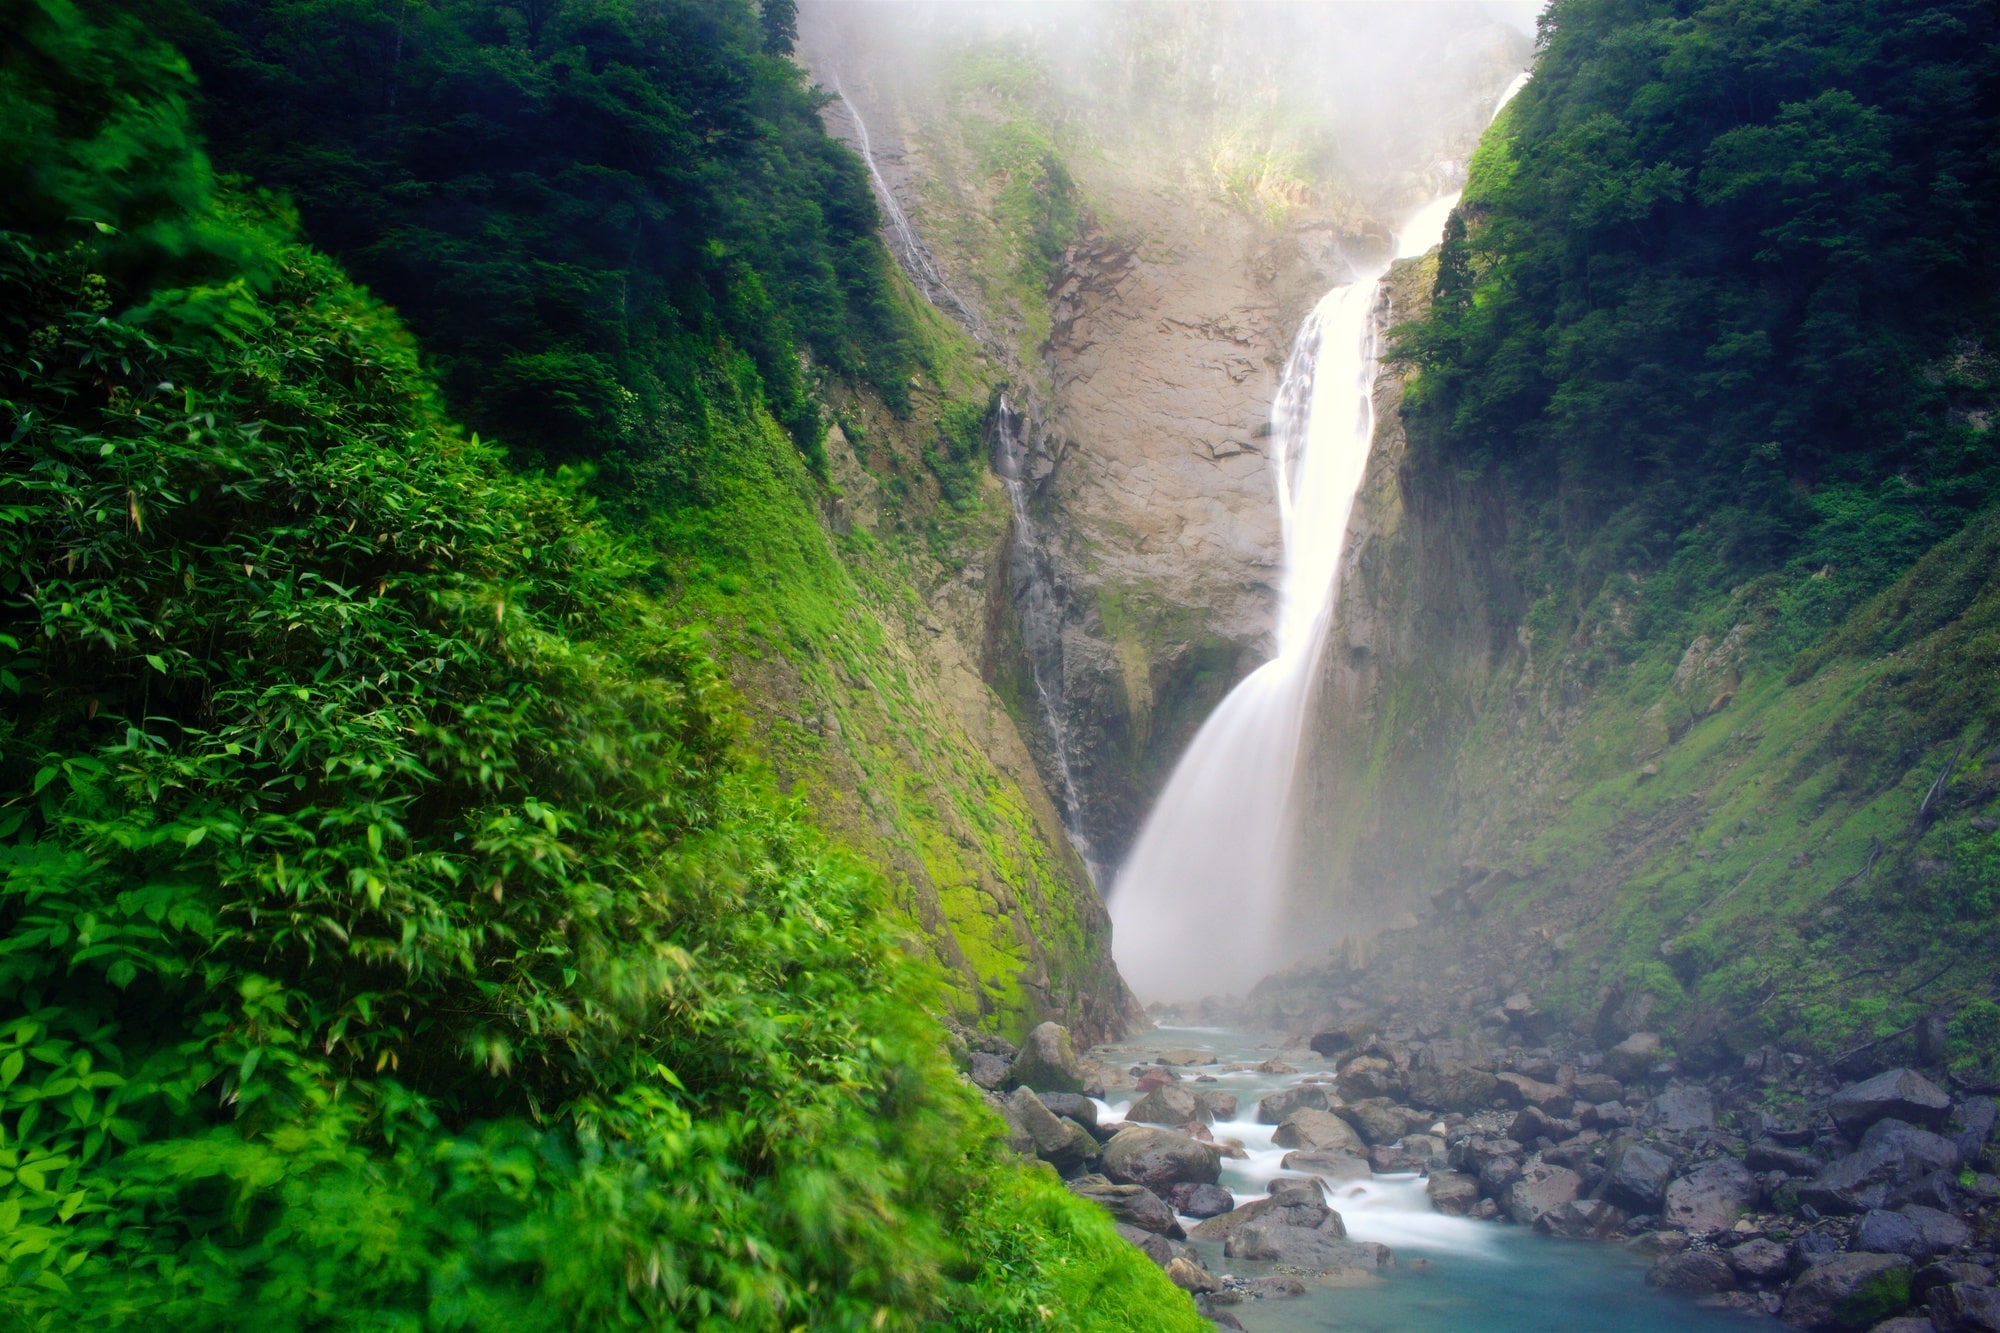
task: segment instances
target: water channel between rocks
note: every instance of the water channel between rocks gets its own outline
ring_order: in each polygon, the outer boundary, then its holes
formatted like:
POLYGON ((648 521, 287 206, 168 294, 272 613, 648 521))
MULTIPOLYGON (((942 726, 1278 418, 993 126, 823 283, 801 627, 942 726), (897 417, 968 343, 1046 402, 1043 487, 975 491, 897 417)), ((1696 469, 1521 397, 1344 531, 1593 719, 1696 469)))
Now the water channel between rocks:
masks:
MULTIPOLYGON (((1308 1279, 1304 1296, 1247 1300, 1225 1307, 1251 1333, 1304 1333, 1308 1330, 1351 1330, 1361 1333, 1651 1333, 1747 1327, 1751 1316, 1708 1308, 1645 1286, 1646 1261, 1613 1244, 1549 1239, 1514 1224, 1444 1216, 1431 1208, 1422 1177, 1409 1173, 1331 1185, 1328 1202, 1344 1219, 1349 1239, 1386 1244, 1396 1260, 1381 1276, 1359 1274, 1337 1283, 1308 1279)), ((1308 1052, 1282 1051, 1300 1072, 1268 1075, 1255 1067, 1281 1054, 1281 1040, 1215 1028, 1161 1026, 1135 1039, 1099 1048, 1091 1054, 1109 1067, 1149 1064, 1170 1051, 1212 1054, 1217 1064, 1177 1068, 1183 1078, 1210 1076, 1215 1082, 1199 1085, 1238 1096, 1238 1119, 1211 1126, 1216 1141, 1238 1140, 1248 1155, 1222 1160, 1222 1182, 1240 1205, 1267 1196, 1272 1180, 1306 1175, 1281 1169, 1286 1150, 1271 1143, 1275 1126, 1255 1123, 1257 1100, 1328 1071, 1308 1052)), ((1208 1271, 1248 1279, 1281 1273, 1279 1265, 1226 1258, 1219 1242, 1191 1241, 1208 1271)), ((1101 1120, 1122 1120, 1133 1099, 1127 1093, 1099 1105, 1101 1120)))

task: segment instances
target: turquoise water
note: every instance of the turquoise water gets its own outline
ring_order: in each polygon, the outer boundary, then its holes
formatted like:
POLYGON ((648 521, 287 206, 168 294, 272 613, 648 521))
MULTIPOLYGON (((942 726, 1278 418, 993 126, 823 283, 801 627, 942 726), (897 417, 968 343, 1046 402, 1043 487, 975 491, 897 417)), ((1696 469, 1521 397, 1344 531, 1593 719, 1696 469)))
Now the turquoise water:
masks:
MULTIPOLYGON (((1248 1301, 1226 1308, 1252 1333, 1303 1333, 1330 1330, 1370 1333, 1700 1333, 1704 1330, 1743 1329, 1752 1317, 1665 1295, 1644 1285, 1646 1263, 1615 1245, 1547 1239, 1515 1225, 1442 1216, 1430 1208, 1422 1180, 1414 1176, 1380 1176, 1335 1187, 1328 1201, 1341 1214, 1351 1239, 1386 1244, 1397 1258, 1394 1268, 1350 1286, 1312 1287, 1301 1297, 1248 1301)), ((1220 1029, 1165 1027, 1094 1054, 1109 1064, 1127 1067, 1177 1049, 1212 1053, 1221 1065, 1180 1071, 1213 1075, 1202 1087, 1236 1093, 1241 1107, 1238 1120, 1212 1126, 1216 1139, 1240 1142, 1245 1156, 1224 1161, 1223 1183, 1241 1203, 1266 1195, 1271 1181, 1289 1174, 1278 1165, 1285 1152, 1270 1143, 1273 1127, 1254 1123, 1256 1100, 1325 1068, 1310 1052, 1282 1052, 1299 1073, 1272 1075, 1249 1067, 1280 1054, 1273 1041, 1220 1029)), ((1195 1243, 1208 1271, 1247 1279, 1273 1274, 1273 1266, 1223 1258, 1220 1243, 1195 1243)), ((1117 1119, 1130 1101, 1114 1098, 1104 1110, 1117 1119)))

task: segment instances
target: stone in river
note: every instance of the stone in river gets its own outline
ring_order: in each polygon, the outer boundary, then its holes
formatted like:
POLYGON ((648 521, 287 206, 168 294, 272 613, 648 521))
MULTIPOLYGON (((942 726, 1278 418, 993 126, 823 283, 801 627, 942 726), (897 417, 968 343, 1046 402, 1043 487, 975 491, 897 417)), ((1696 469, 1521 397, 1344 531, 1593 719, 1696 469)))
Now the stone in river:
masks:
POLYGON ((1053 1114, 1074 1120, 1088 1128, 1098 1126, 1098 1109, 1096 1103, 1089 1098, 1080 1094, 1056 1093, 1042 1093, 1039 1098, 1053 1114))
POLYGON ((1283 1170, 1300 1172, 1322 1178, 1333 1184, 1353 1180, 1368 1180, 1372 1174, 1369 1163, 1361 1158, 1350 1153, 1302 1151, 1293 1151, 1286 1154, 1280 1164, 1283 1170))
POLYGON ((1147 1255, 1152 1262, 1163 1268, 1176 1257, 1176 1249, 1185 1250, 1186 1246, 1177 1246, 1164 1235, 1139 1228, 1126 1223, 1115 1223, 1114 1228, 1121 1237, 1147 1255))
POLYGON ((1646 1076, 1659 1056, 1662 1046, 1660 1037, 1656 1033, 1642 1032, 1633 1034, 1607 1052, 1602 1061, 1604 1072, 1615 1078, 1628 1081, 1646 1076))
POLYGON ((1225 1242, 1224 1256, 1246 1260, 1283 1263, 1297 1268, 1320 1270, 1342 1268, 1357 1268, 1372 1272, 1393 1263, 1388 1247, 1373 1243, 1348 1241, 1319 1230, 1285 1227, 1259 1221, 1241 1228, 1225 1242))
POLYGON ((1603 1192, 1605 1196, 1638 1212, 1656 1212, 1662 1205, 1674 1166, 1673 1158, 1658 1148, 1644 1143, 1634 1143, 1625 1147, 1612 1161, 1605 1179, 1603 1192))
POLYGON ((1128 1121, 1174 1126, 1208 1118, 1201 1115, 1194 1092, 1179 1084, 1168 1084, 1153 1089, 1133 1103, 1126 1113, 1128 1121))
POLYGON ((1351 1102, 1380 1097, 1392 1097, 1402 1091, 1403 1081, 1392 1062, 1377 1056, 1361 1056, 1348 1062, 1341 1069, 1336 1086, 1341 1097, 1351 1102))
POLYGON ((1671 1183, 1665 1193, 1662 1215, 1666 1224, 1694 1233, 1719 1231, 1731 1227, 1741 1215, 1755 1204, 1761 1192, 1758 1182, 1744 1166, 1732 1158, 1724 1157, 1698 1165, 1671 1183))
POLYGON ((1295 1111, 1302 1109, 1329 1110, 1336 1102, 1333 1089, 1323 1084, 1307 1083, 1266 1096, 1258 1104, 1256 1118, 1258 1123, 1275 1125, 1280 1124, 1295 1111))
POLYGON ((1197 1108, 1203 1119, 1214 1122, 1235 1121, 1239 1111, 1239 1098, 1234 1094, 1220 1091, 1202 1090, 1194 1093, 1197 1108))
POLYGON ((1273 1181, 1271 1196, 1201 1222, 1191 1233, 1196 1240, 1226 1240, 1239 1229, 1251 1223, 1264 1223, 1275 1226, 1327 1231, 1338 1238, 1346 1234, 1339 1214, 1327 1206, 1321 1185, 1315 1180, 1282 1180, 1273 1181))
POLYGON ((1393 1144, 1428 1119, 1397 1107, 1387 1098, 1369 1098, 1352 1105, 1338 1108, 1333 1112, 1350 1123, 1368 1145, 1393 1144))
POLYGON ((1509 1072, 1496 1075, 1496 1092, 1501 1101, 1512 1107, 1533 1107, 1553 1115, 1566 1114, 1573 1100, 1570 1093, 1559 1085, 1540 1081, 1519 1073, 1509 1072))
POLYGON ((1176 1256, 1170 1260, 1165 1269, 1168 1279, 1177 1286, 1193 1294, 1212 1292, 1220 1290, 1223 1284, 1195 1261, 1183 1256, 1176 1256))
POLYGON ((1663 1257, 1656 1261, 1647 1273, 1646 1283, 1662 1290, 1685 1295, 1705 1295, 1734 1289, 1737 1284, 1736 1273, 1727 1259, 1716 1251, 1689 1251, 1663 1257))
POLYGON ((1365 1153, 1367 1147, 1347 1122, 1329 1112, 1302 1108, 1292 1113, 1273 1133, 1272 1140, 1275 1146, 1322 1152, 1340 1152, 1365 1153))
POLYGON ((1950 1116, 1951 1101, 1944 1091, 1911 1069, 1895 1069, 1837 1091, 1829 1101, 1827 1110, 1841 1131, 1851 1139, 1882 1119, 1891 1118, 1932 1129, 1943 1127, 1950 1116))
POLYGON ((1812 1266, 1796 1280, 1786 1294, 1781 1313, 1782 1321, 1793 1328, 1853 1330, 1865 1329, 1903 1309, 1908 1304, 1911 1270, 1907 1258, 1876 1254, 1838 1254, 1812 1266))
POLYGON ((1008 1077, 1010 1085, 1027 1087, 1040 1092, 1082 1093, 1084 1084, 1083 1069, 1075 1054, 1068 1030, 1053 1022, 1044 1022, 1029 1032, 1013 1062, 1008 1077))
POLYGON ((1450 1216, 1466 1216, 1479 1200, 1479 1184, 1471 1177, 1455 1171, 1440 1171, 1431 1173, 1426 1185, 1426 1192, 1437 1212, 1450 1216))
POLYGON ((1206 1219, 1226 1214, 1234 1209, 1236 1205, 1230 1192, 1217 1184, 1194 1184, 1185 1182, 1172 1187, 1168 1200, 1176 1213, 1198 1219, 1206 1219))
POLYGON ((1538 1162, 1526 1167, 1517 1179, 1507 1186, 1501 1198, 1502 1208, 1520 1225, 1532 1225, 1544 1214, 1575 1200, 1581 1191, 1581 1180, 1577 1173, 1566 1168, 1538 1162))
POLYGON ((1220 1155, 1214 1147, 1169 1130, 1132 1126, 1118 1132, 1103 1148, 1103 1173, 1117 1182, 1142 1185, 1163 1193, 1177 1183, 1217 1183, 1220 1173, 1220 1155))
POLYGON ((1182 1239, 1185 1233, 1168 1204, 1158 1196, 1141 1186, 1114 1183, 1102 1175, 1091 1174, 1066 1182, 1066 1188, 1078 1197, 1096 1203, 1111 1213, 1114 1221, 1146 1231, 1176 1239, 1182 1239))

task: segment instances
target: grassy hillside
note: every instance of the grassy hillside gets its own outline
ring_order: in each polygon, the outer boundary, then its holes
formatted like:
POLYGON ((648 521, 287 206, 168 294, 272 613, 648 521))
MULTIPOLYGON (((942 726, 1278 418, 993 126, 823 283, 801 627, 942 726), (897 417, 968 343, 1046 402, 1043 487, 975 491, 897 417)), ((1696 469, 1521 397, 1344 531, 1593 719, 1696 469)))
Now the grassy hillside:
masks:
POLYGON ((1564 0, 1545 18, 1536 78, 1488 133, 1434 271, 1399 276, 1405 393, 1379 444, 1329 680, 1347 713, 1322 717, 1320 900, 1387 902, 1464 923, 1542 1003, 1584 1029, 1669 1023, 1689 1053, 1716 1060, 1769 1041, 1828 1054, 1909 1041, 1918 1016, 1955 1015, 1954 1057, 1972 1078, 1989 1077, 2000 751, 2000 640, 1994 629, 1996 335, 1992 233, 2000 221, 2000 166, 1990 154, 2000 99, 1991 14, 1978 6, 1673 6, 1564 0))
MULTIPOLYGON (((400 323, 297 236, 271 199, 216 184, 190 133, 187 68, 134 22, 21 0, 0 14, 0 396, 10 428, 0 468, 0 691, 0 1221, 7 1323, 52 1330, 168 1319, 189 1327, 1124 1328, 1140 1317, 1192 1329, 1193 1308, 1095 1212, 998 1154, 991 1118, 951 1074, 932 1020, 942 979, 906 953, 881 877, 829 847, 744 753, 744 721, 647 545, 596 513, 578 477, 524 475, 454 425, 400 323)), ((786 438, 753 401, 743 416, 768 441, 786 438)))

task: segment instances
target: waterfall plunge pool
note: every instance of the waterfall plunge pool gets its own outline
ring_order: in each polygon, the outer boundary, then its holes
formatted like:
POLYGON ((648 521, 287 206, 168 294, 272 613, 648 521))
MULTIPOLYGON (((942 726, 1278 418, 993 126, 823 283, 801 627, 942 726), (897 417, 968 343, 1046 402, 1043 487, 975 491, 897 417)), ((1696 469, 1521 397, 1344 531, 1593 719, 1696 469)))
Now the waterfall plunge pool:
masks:
MULTIPOLYGON (((1548 1239, 1511 1223, 1449 1217, 1432 1210, 1420 1176, 1392 1175, 1330 1186, 1329 1203, 1342 1217, 1350 1239, 1386 1244, 1397 1262, 1382 1274, 1335 1286, 1308 1284, 1303 1296, 1255 1299, 1223 1307, 1251 1333, 1688 1333, 1755 1327, 1752 1315, 1707 1307, 1648 1288, 1644 1280, 1647 1262, 1615 1243, 1548 1239)), ((1328 1071, 1315 1056, 1281 1051, 1281 1041, 1220 1028, 1161 1026, 1132 1040, 1096 1049, 1091 1056, 1112 1069, 1152 1064, 1163 1054, 1203 1053, 1218 1063, 1175 1070, 1183 1076, 1210 1075, 1215 1081, 1198 1085, 1238 1096, 1238 1119, 1211 1126, 1216 1140, 1240 1140, 1247 1156, 1224 1159, 1222 1182, 1240 1205, 1267 1195, 1272 1180, 1306 1174, 1282 1170, 1286 1150, 1271 1143, 1274 1126, 1254 1122, 1258 1099, 1328 1071), (1293 1062, 1300 1073, 1267 1075, 1255 1067, 1276 1056, 1293 1062)), ((1220 1242, 1191 1242, 1209 1272, 1251 1280, 1280 1272, 1276 1265, 1224 1258, 1220 1242)), ((1100 1119, 1122 1120, 1132 1095, 1117 1094, 1100 1105, 1100 1119)))

